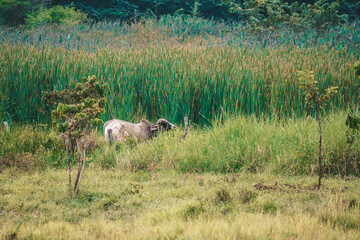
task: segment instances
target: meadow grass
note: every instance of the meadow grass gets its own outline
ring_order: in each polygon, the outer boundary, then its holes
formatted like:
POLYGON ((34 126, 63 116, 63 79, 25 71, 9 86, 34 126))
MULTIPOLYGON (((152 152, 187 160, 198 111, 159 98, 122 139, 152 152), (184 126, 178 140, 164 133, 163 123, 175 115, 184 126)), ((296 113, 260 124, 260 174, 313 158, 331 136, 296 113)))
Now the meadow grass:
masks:
POLYGON ((0 120, 10 121, 10 133, 0 127, 0 239, 193 239, 360 239, 359 181, 360 143, 356 141, 349 155, 349 181, 343 181, 345 154, 347 148, 345 119, 349 109, 357 109, 360 98, 359 85, 351 67, 359 59, 359 22, 320 32, 308 30, 301 33, 290 31, 250 31, 243 26, 231 26, 199 19, 163 17, 133 24, 105 23, 68 27, 60 26, 31 29, 7 29, 0 26, 0 120), (154 120, 162 116, 180 126, 185 113, 190 117, 190 131, 184 141, 180 142, 181 127, 144 143, 130 142, 110 146, 97 128, 88 136, 87 167, 78 195, 70 196, 67 185, 66 154, 63 138, 49 125, 38 124, 50 122, 50 108, 44 105, 42 97, 44 91, 68 89, 88 75, 95 75, 109 84, 105 120, 116 118, 137 122, 142 118, 154 120), (323 144, 325 177, 322 190, 316 191, 312 188, 316 185, 318 140, 317 123, 307 114, 296 76, 297 70, 313 70, 322 90, 333 85, 339 86, 339 93, 325 111, 331 112, 329 116, 324 115, 323 144))
POLYGON ((0 49, 0 118, 8 121, 27 123, 37 122, 48 123, 50 119, 49 108, 45 106, 42 97, 44 91, 59 90, 71 88, 84 77, 94 75, 108 83, 110 87, 107 97, 107 110, 104 119, 120 118, 126 120, 138 120, 144 117, 153 120, 163 117, 178 124, 183 118, 184 114, 188 114, 190 121, 201 125, 206 124, 223 113, 281 117, 303 116, 306 111, 296 75, 297 70, 314 70, 316 80, 320 81, 320 90, 336 84, 339 88, 339 93, 335 97, 331 106, 333 110, 357 106, 359 101, 359 85, 352 68, 359 56, 359 48, 350 51, 346 48, 338 50, 320 45, 307 48, 291 47, 266 48, 212 47, 203 46, 191 47, 152 47, 145 49, 115 49, 99 50, 94 53, 76 50, 67 50, 60 48, 37 47, 3 44, 0 49))
POLYGON ((209 174, 177 173, 171 170, 158 172, 140 171, 135 173, 119 170, 103 170, 92 167, 85 172, 79 194, 70 198, 67 187, 67 171, 48 169, 44 171, 20 172, 10 168, 0 174, 0 239, 21 239, 173 239, 285 239, 358 239, 360 235, 360 211, 359 206, 360 198, 359 179, 355 178, 347 181, 326 178, 321 191, 311 190, 317 179, 309 176, 295 177, 283 177, 266 174, 209 174))

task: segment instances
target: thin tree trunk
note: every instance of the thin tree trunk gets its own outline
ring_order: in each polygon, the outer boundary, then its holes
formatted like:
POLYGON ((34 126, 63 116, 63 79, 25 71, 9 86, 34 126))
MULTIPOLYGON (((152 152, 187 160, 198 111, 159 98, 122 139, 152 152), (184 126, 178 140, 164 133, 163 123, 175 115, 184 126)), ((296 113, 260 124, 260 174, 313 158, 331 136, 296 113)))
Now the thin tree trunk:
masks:
POLYGON ((320 118, 319 113, 320 112, 316 111, 316 119, 318 123, 319 129, 319 153, 318 157, 319 171, 319 178, 318 182, 317 189, 320 189, 321 185, 322 171, 322 129, 321 122, 320 118))
POLYGON ((80 172, 81 174, 82 162, 82 155, 81 148, 79 142, 79 140, 77 140, 77 147, 79 156, 78 159, 78 170, 76 179, 74 187, 74 192, 76 193, 78 187, 77 187, 79 182, 80 172))
POLYGON ((68 164, 68 168, 69 184, 69 189, 71 189, 71 164, 70 153, 71 137, 71 132, 69 127, 68 132, 68 139, 67 139, 68 141, 66 145, 67 146, 67 150, 68 164))
MULTIPOLYGON (((348 173, 348 167, 350 152, 352 147, 354 143, 354 139, 355 141, 354 137, 349 144, 348 148, 346 152, 345 158, 344 169, 344 180, 346 180, 348 173)), ((353 138, 355 135, 355 129, 353 129, 352 134, 353 138)))
POLYGON ((77 184, 75 187, 74 192, 76 193, 78 190, 82 176, 85 166, 86 158, 86 143, 87 145, 86 137, 85 137, 83 150, 82 163, 80 174, 79 173, 77 184))

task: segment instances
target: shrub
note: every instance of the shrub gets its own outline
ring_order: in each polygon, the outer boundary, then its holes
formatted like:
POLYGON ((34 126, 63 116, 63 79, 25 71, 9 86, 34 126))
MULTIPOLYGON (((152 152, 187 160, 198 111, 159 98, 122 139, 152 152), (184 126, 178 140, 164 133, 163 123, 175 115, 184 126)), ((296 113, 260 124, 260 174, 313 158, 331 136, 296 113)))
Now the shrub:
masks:
POLYGON ((78 190, 82 174, 84 170, 86 158, 86 152, 89 132, 92 125, 98 125, 102 123, 101 114, 105 112, 105 106, 106 102, 105 97, 105 91, 108 87, 108 85, 99 81, 95 76, 90 77, 84 78, 81 83, 77 83, 76 88, 71 91, 66 89, 60 92, 56 90, 49 92, 45 92, 43 96, 46 102, 46 105, 51 106, 57 105, 56 110, 51 111, 51 117, 53 122, 58 124, 57 126, 59 131, 62 132, 65 139, 68 158, 69 182, 69 187, 71 187, 71 157, 70 152, 74 155, 75 148, 77 149, 78 171, 74 188, 75 194, 78 190))
POLYGON ((290 5, 283 0, 246 0, 242 1, 222 1, 225 3, 230 4, 230 13, 237 13, 241 15, 241 17, 253 27, 273 27, 279 25, 285 25, 294 29, 305 28, 311 26, 317 28, 324 28, 341 23, 347 19, 347 14, 340 15, 338 12, 340 5, 337 1, 329 2, 326 0, 322 0, 316 1, 313 5, 304 3, 300 4, 296 1, 290 5))
POLYGON ((313 109, 315 113, 316 120, 318 124, 319 136, 319 152, 318 156, 319 172, 319 181, 317 186, 319 190, 321 186, 322 168, 322 126, 321 111, 324 106, 326 106, 327 102, 331 100, 331 99, 337 92, 338 86, 333 86, 326 89, 324 94, 320 94, 318 86, 318 81, 314 80, 314 75, 313 71, 298 71, 298 75, 300 83, 300 89, 304 90, 305 94, 305 101, 308 107, 313 109))
POLYGON ((80 23, 89 21, 89 20, 86 13, 84 13, 79 10, 75 10, 74 8, 70 7, 69 7, 56 6, 48 9, 40 9, 39 11, 33 12, 27 15, 27 17, 25 20, 26 24, 27 24, 31 26, 35 26, 47 24, 65 24, 72 25, 80 23))

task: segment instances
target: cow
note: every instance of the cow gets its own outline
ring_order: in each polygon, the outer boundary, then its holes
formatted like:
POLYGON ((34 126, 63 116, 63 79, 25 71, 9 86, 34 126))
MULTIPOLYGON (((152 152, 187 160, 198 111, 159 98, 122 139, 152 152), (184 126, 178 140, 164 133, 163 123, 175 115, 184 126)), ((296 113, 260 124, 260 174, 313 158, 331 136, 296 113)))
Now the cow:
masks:
POLYGON ((155 136, 156 136, 159 131, 167 131, 175 128, 176 126, 165 119, 161 118, 157 122, 153 124, 148 121, 144 119, 139 122, 141 123, 136 124, 128 122, 121 120, 115 119, 105 122, 104 127, 104 134, 105 138, 109 140, 111 145, 112 140, 119 142, 126 141, 127 138, 132 137, 136 139, 140 142, 150 139, 155 136))

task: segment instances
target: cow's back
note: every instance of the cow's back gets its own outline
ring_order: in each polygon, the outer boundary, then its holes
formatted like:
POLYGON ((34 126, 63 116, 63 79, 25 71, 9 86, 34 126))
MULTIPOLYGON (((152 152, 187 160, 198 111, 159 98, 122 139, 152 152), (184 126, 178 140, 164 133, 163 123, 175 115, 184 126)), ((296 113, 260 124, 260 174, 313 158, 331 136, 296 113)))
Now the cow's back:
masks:
POLYGON ((121 132, 124 127, 124 126, 127 122, 121 120, 116 119, 110 120, 106 122, 105 122, 103 130, 104 130, 104 135, 107 140, 109 138, 108 134, 108 130, 111 129, 112 129, 112 134, 114 138, 120 141, 121 141, 121 132))

